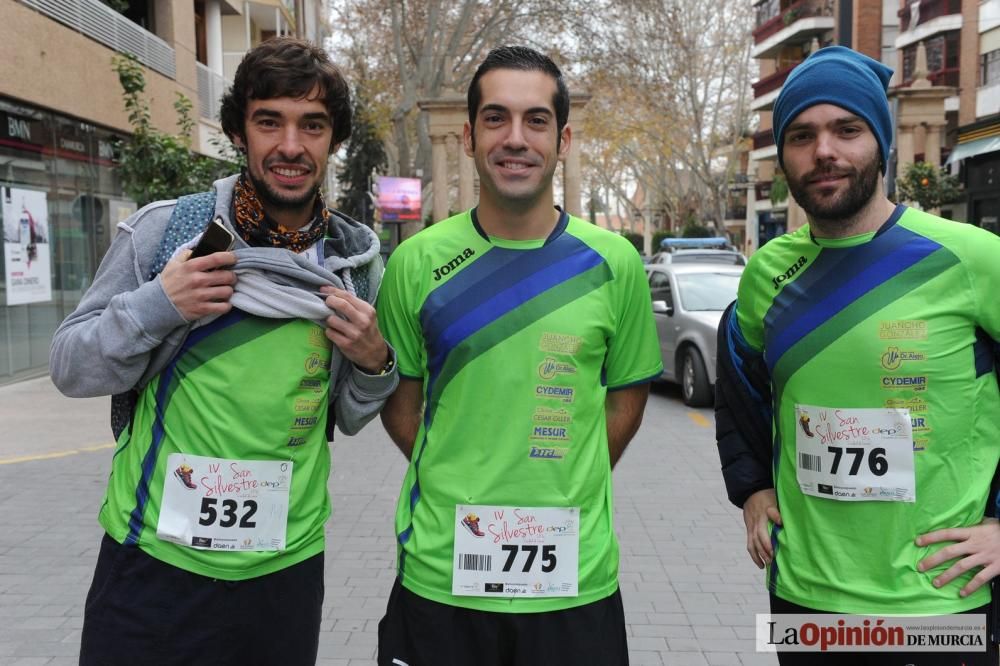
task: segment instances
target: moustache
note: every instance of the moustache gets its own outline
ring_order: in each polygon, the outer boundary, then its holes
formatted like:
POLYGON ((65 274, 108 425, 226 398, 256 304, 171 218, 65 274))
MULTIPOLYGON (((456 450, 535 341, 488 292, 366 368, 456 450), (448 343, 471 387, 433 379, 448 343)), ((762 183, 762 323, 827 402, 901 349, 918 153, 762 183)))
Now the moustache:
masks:
POLYGON ((311 161, 303 157, 296 158, 291 160, 278 157, 265 159, 264 166, 265 168, 269 168, 273 166, 301 166, 311 171, 314 170, 314 166, 311 161))
POLYGON ((843 177, 851 177, 857 172, 852 169, 838 169, 824 168, 822 169, 817 169, 807 173, 803 180, 806 182, 813 182, 825 178, 834 177, 838 178, 843 177))

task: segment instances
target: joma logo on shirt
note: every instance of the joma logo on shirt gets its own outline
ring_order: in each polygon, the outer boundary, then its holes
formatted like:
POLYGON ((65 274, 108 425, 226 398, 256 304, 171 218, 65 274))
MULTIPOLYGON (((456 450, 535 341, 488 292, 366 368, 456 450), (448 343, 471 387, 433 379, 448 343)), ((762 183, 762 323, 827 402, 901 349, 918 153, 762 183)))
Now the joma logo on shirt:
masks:
POLYGON ((475 252, 470 248, 465 248, 463 252, 446 264, 434 269, 434 280, 439 282, 442 277, 447 275, 458 267, 468 259, 474 256, 475 252))
POLYGON ((772 278, 772 280, 775 290, 779 289, 780 284, 792 278, 799 270, 805 266, 808 260, 804 256, 800 256, 797 262, 791 266, 782 274, 772 278))

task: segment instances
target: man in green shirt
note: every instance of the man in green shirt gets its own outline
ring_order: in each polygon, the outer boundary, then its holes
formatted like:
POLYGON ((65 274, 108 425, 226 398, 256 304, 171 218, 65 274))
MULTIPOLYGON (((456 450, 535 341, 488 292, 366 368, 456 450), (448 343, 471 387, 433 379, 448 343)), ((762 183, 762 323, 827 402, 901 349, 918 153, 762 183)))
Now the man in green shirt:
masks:
POLYGON ((325 523, 331 511, 328 490, 332 428, 352 435, 373 418, 396 385, 391 351, 379 332, 372 304, 382 272, 377 237, 369 228, 327 208, 319 192, 329 155, 350 136, 351 108, 348 85, 322 49, 298 39, 276 37, 247 52, 222 103, 222 127, 247 160, 242 173, 217 181, 200 216, 190 212, 199 229, 212 218, 234 239, 234 249, 190 258, 193 240, 178 247, 181 202, 153 202, 123 222, 84 299, 54 334, 50 365, 53 382, 67 395, 85 397, 141 389, 127 427, 119 436, 99 521, 105 532, 84 614, 80 661, 82 666, 222 664, 272 664, 310 666, 315 663, 322 611, 325 523))
MULTIPOLYGON (((742 277, 737 301, 721 322, 717 415, 719 447, 729 497, 743 509, 749 555, 766 573, 772 613, 839 613, 863 615, 935 615, 988 612, 990 589, 983 585, 1000 571, 1000 525, 982 510, 995 511, 989 492, 1000 455, 1000 396, 993 356, 1000 333, 1000 237, 970 225, 951 222, 887 200, 882 181, 893 133, 886 92, 892 70, 843 46, 816 51, 790 74, 775 104, 774 127, 779 159, 796 202, 805 210, 810 224, 770 242, 753 255, 742 277)), ((854 655, 858 664, 997 664, 995 646, 963 653, 863 653, 854 655)), ((844 655, 788 652, 778 652, 781 664, 841 664, 844 655)))
POLYGON ((617 581, 618 549, 613 529, 611 471, 640 424, 650 381, 662 372, 644 272, 638 253, 624 238, 598 228, 553 206, 553 173, 570 149, 569 97, 559 70, 548 57, 524 47, 503 47, 490 52, 471 82, 464 147, 481 177, 478 207, 438 223, 401 244, 388 264, 378 306, 380 327, 397 352, 401 383, 381 414, 387 431, 410 461, 397 508, 398 577, 379 631, 379 664, 408 666, 626 664, 628 659, 622 605, 617 581))

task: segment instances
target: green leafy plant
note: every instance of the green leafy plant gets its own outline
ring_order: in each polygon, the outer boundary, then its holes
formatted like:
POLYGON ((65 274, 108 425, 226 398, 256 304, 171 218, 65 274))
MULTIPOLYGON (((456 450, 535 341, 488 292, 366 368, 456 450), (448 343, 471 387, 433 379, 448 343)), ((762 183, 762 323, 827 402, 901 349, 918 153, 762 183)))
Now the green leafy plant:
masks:
POLYGON ((337 177, 342 187, 338 207, 341 211, 366 224, 371 225, 374 219, 374 206, 368 195, 372 184, 370 180, 375 172, 384 173, 387 165, 387 159, 378 127, 371 116, 367 100, 360 90, 355 96, 351 139, 346 147, 346 154, 343 167, 337 177))
POLYGON ((772 205, 776 205, 784 202, 788 199, 789 191, 787 181, 785 175, 779 172, 774 174, 772 181, 769 196, 772 205))
POLYGON ((960 181, 945 170, 927 162, 915 162, 906 166, 901 177, 896 180, 898 198, 902 201, 907 201, 915 203, 923 210, 929 210, 937 208, 944 204, 955 202, 962 197, 960 181))
POLYGON ((119 143, 118 169, 125 193, 141 206, 153 201, 175 198, 182 195, 209 190, 213 181, 237 170, 239 165, 229 161, 218 161, 191 151, 191 140, 195 124, 192 115, 192 102, 178 92, 174 105, 178 120, 179 133, 175 136, 153 128, 148 101, 144 97, 146 82, 143 68, 132 56, 119 54, 113 57, 112 63, 124 92, 124 103, 133 135, 119 143))
POLYGON ((630 241, 640 254, 643 252, 643 235, 641 234, 629 231, 622 231, 621 235, 630 241))
POLYGON ((651 242, 652 244, 652 251, 655 252, 659 251, 661 241, 665 238, 674 238, 675 236, 672 232, 666 231, 658 231, 653 234, 651 242))
POLYGON ((715 236, 715 233, 708 227, 693 221, 689 221, 683 228, 681 234, 681 238, 706 238, 715 236))

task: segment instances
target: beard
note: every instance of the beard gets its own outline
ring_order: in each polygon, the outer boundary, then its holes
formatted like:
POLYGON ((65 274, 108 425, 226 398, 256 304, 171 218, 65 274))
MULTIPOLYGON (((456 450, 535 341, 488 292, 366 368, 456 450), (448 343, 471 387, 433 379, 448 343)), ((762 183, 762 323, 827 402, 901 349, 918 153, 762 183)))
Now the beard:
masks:
POLYGON ((259 197, 263 203, 276 210, 300 210, 311 205, 315 201, 320 189, 319 184, 300 195, 284 195, 273 188, 255 174, 253 169, 247 168, 247 173, 259 197))
POLYGON ((852 167, 846 169, 830 166, 818 167, 799 178, 785 172, 789 190, 796 202, 807 214, 811 220, 836 224, 850 221, 872 200, 881 176, 879 154, 877 150, 859 170, 852 167), (832 197, 823 197, 809 191, 808 184, 811 180, 833 174, 845 176, 848 180, 846 189, 832 197))

